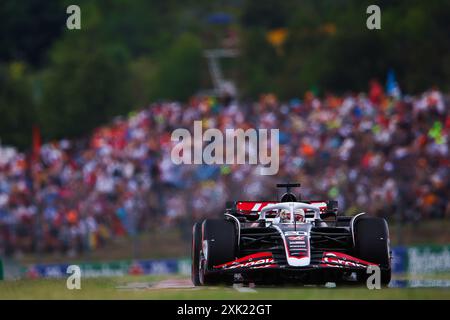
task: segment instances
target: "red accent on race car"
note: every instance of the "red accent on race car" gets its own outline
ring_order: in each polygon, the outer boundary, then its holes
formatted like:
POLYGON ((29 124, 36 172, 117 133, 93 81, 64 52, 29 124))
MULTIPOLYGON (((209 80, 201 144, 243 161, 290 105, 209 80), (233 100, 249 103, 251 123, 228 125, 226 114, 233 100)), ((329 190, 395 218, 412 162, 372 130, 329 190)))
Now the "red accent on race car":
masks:
POLYGON ((276 268, 280 267, 276 264, 266 264, 264 265, 260 265, 252 267, 251 269, 262 269, 272 268, 276 268))
MULTIPOLYGON (((253 212, 259 212, 266 206, 270 204, 280 203, 277 201, 238 201, 236 205, 236 209, 245 213, 248 212, 248 213, 253 212)), ((308 201, 308 203, 312 204, 312 205, 320 203, 326 203, 325 201, 308 201)), ((326 210, 326 204, 318 208, 322 211, 321 212, 326 210)))
POLYGON ((271 252, 260 252, 243 257, 220 265, 215 266, 212 268, 219 269, 230 269, 246 267, 259 268, 265 267, 268 265, 274 265, 274 260, 273 256, 271 252))
POLYGON ((236 209, 241 211, 256 212, 260 212, 263 208, 269 204, 279 203, 277 202, 271 202, 245 201, 238 201, 236 207, 238 208, 236 209))
POLYGON ((370 262, 345 254, 338 252, 324 252, 322 258, 322 262, 319 266, 326 267, 335 267, 339 268, 346 267, 367 267, 371 265, 377 265, 377 264, 370 262))
MULTIPOLYGON (((244 268, 249 269, 255 269, 278 268, 280 267, 275 261, 271 252, 262 252, 250 255, 219 265, 213 267, 214 269, 227 270, 244 268)), ((366 268, 371 265, 378 265, 373 263, 338 252, 323 252, 322 261, 318 266, 328 268, 345 268, 349 267, 366 268)), ((296 259, 300 257, 292 257, 296 259)))

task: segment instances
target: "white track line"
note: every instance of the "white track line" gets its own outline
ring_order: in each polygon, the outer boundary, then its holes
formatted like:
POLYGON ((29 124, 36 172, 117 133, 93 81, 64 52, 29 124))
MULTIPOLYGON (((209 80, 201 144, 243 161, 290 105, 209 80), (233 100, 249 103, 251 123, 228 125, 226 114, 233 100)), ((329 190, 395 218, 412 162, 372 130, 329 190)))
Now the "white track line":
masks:
POLYGON ((244 287, 241 285, 234 284, 233 287, 235 290, 241 293, 256 293, 258 292, 254 289, 249 287, 244 287))

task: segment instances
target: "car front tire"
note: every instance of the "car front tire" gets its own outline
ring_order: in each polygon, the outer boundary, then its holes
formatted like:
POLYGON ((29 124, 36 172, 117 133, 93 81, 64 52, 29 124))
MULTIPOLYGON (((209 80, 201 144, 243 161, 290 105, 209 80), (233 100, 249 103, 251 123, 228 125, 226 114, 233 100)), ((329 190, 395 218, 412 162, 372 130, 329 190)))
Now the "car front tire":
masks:
POLYGON ((195 223, 193 227, 192 235, 191 256, 192 261, 191 264, 191 276, 192 282, 196 287, 201 285, 200 279, 199 268, 200 254, 202 237, 202 225, 199 223, 195 223))
MULTIPOLYGON (((355 256, 363 260, 374 263, 379 264, 381 273, 381 284, 387 286, 391 279, 391 263, 389 237, 389 232, 387 223, 385 219, 377 217, 359 217, 354 224, 354 229, 355 245, 354 243, 355 256)), ((359 273, 358 277, 360 282, 365 282, 370 275, 365 272, 359 273)))
POLYGON ((200 275, 199 277, 200 281, 203 285, 214 284, 228 280, 219 275, 210 272, 215 266, 229 262, 234 260, 236 256, 236 242, 237 242, 235 225, 229 221, 218 219, 206 219, 202 225, 202 237, 203 241, 206 241, 206 252, 203 253, 203 261, 201 256, 200 259, 199 265, 200 275))

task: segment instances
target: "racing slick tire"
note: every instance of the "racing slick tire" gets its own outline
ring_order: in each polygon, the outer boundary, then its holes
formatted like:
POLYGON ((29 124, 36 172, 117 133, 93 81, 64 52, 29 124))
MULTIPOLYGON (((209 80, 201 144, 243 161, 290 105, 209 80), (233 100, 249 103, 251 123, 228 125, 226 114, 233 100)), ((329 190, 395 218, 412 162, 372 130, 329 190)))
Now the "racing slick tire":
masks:
POLYGON ((204 242, 202 245, 202 256, 200 257, 199 268, 199 280, 202 285, 216 284, 222 282, 228 282, 229 278, 220 274, 212 272, 214 266, 226 263, 235 259, 236 255, 236 242, 237 242, 235 225, 229 221, 218 219, 205 219, 202 225, 202 238, 204 242))
MULTIPOLYGON (((386 286, 388 285, 391 279, 391 264, 389 238, 389 232, 387 223, 385 219, 377 217, 361 217, 356 220, 354 225, 355 255, 359 258, 363 260, 379 264, 380 265, 381 279, 381 285, 386 286)), ((358 273, 358 281, 362 283, 366 283, 367 279, 370 275, 365 271, 358 273)))
POLYGON ((191 257, 192 261, 191 268, 191 275, 192 283, 196 286, 197 286, 201 285, 199 275, 199 263, 201 246, 202 236, 202 227, 201 223, 195 223, 193 227, 192 236, 191 257))

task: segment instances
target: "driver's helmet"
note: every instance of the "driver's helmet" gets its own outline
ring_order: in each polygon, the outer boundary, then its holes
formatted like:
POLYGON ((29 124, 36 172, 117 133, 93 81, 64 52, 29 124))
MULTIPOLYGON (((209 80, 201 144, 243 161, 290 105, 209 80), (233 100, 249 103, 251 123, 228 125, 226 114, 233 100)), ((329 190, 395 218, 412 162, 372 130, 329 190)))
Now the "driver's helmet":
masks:
MULTIPOLYGON (((301 223, 305 222, 305 211, 302 209, 295 209, 294 212, 294 218, 296 222, 301 222, 301 223)), ((286 209, 281 209, 280 212, 280 222, 282 223, 286 223, 290 222, 290 211, 286 209)))

